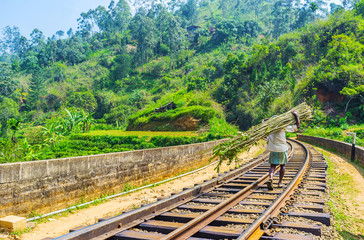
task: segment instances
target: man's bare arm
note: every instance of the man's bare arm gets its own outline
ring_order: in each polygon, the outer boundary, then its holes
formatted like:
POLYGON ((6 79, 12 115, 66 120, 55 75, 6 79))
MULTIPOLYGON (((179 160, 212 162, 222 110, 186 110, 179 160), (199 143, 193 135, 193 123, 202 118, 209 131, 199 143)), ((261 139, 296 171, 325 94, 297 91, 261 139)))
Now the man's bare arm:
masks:
POLYGON ((297 127, 299 130, 300 126, 300 120, 297 112, 296 111, 292 111, 293 116, 294 115, 296 122, 297 127))

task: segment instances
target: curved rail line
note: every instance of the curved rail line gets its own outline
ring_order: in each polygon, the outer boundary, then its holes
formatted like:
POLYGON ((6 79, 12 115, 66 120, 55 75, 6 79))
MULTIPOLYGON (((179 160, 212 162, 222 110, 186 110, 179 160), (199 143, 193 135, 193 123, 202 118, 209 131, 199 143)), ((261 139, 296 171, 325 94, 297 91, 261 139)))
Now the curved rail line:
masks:
POLYGON ((318 230, 318 225, 296 222, 281 221, 282 216, 296 216, 321 222, 328 225, 330 217, 319 211, 323 208, 314 203, 322 203, 316 193, 301 190, 315 190, 322 191, 324 187, 324 172, 326 168, 323 158, 316 153, 312 155, 313 149, 309 149, 299 142, 291 140, 290 147, 289 161, 286 166, 286 173, 284 181, 289 186, 269 191, 265 188, 265 184, 269 177, 268 172, 267 154, 249 162, 242 167, 223 174, 218 177, 183 191, 170 197, 108 219, 103 219, 98 223, 75 231, 55 239, 59 240, 86 239, 185 239, 294 239, 295 235, 284 232, 280 233, 281 229, 293 229, 309 232, 314 236, 300 236, 296 239, 313 239, 322 232, 318 230), (294 204, 298 195, 306 194, 315 198, 303 199, 303 202, 312 201, 308 204, 294 204), (300 209, 308 209, 315 212, 289 212, 290 206, 300 209), (320 185, 312 188, 312 181, 320 185), (274 234, 268 234, 273 227, 275 230, 274 234), (314 172, 312 177, 308 177, 310 172, 314 172), (307 182, 309 187, 305 188, 307 182))

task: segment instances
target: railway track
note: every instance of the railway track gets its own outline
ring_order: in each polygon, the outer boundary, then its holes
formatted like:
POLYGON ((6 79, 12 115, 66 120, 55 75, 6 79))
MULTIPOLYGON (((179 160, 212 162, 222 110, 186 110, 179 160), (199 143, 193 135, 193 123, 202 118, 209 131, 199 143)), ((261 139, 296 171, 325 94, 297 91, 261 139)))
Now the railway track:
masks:
MULTIPOLYGON (((324 212, 324 203, 323 196, 326 185, 326 164, 324 158, 314 149, 295 141, 289 141, 290 149, 289 160, 286 166, 286 172, 283 182, 287 186, 269 191, 266 187, 269 165, 267 161, 267 154, 252 160, 240 168, 222 174, 215 178, 173 195, 172 196, 127 212, 115 217, 99 220, 99 223, 73 231, 70 233, 54 239, 61 240, 79 239, 77 240, 90 239, 96 240, 107 239, 189 239, 193 240, 200 239, 299 239, 304 240, 321 239, 323 233, 322 229, 330 225, 330 215, 324 212)), ((278 182, 278 174, 275 174, 275 182, 278 182)))

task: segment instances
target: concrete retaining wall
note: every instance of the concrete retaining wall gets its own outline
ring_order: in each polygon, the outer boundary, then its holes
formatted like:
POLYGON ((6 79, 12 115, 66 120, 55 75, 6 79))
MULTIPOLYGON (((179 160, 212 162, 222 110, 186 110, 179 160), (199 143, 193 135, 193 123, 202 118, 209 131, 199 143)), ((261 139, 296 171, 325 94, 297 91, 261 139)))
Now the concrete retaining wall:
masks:
MULTIPOLYGON (((350 159, 351 158, 352 144, 347 143, 339 141, 324 138, 308 136, 301 135, 297 135, 297 139, 306 142, 310 143, 330 149, 334 150, 341 154, 342 154, 350 159)), ((355 153, 355 158, 360 164, 364 165, 364 148, 362 147, 356 146, 355 153)))
POLYGON ((37 213, 44 213, 60 209, 78 203, 81 199, 88 200, 99 197, 103 194, 114 193, 123 191, 125 184, 138 185, 155 182, 190 169, 206 165, 212 153, 212 148, 224 140, 203 143, 133 151, 88 156, 6 164, 0 164, 0 217, 12 214, 26 216, 33 211, 37 213))

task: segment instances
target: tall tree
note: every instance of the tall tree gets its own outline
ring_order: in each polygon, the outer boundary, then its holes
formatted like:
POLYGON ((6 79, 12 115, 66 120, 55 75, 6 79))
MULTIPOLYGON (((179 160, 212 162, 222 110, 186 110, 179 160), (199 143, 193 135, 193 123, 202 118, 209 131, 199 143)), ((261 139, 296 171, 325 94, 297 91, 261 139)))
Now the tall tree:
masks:
POLYGON ((158 48, 161 48, 162 43, 167 46, 168 50, 171 54, 171 58, 170 67, 173 67, 176 54, 182 47, 185 39, 184 30, 181 26, 181 19, 177 16, 174 15, 166 9, 166 7, 161 4, 158 4, 153 6, 153 7, 149 13, 149 17, 150 16, 155 19, 156 27, 158 38, 158 48))
POLYGON ((6 26, 3 30, 2 32, 3 36, 3 40, 1 42, 0 51, 7 52, 14 54, 16 54, 18 53, 20 48, 23 41, 23 40, 18 27, 13 26, 12 29, 10 26, 6 26))
POLYGON ((111 71, 110 71, 112 79, 111 86, 112 87, 114 88, 115 82, 118 80, 120 80, 128 76, 129 72, 131 71, 131 67, 132 59, 130 55, 126 52, 125 48, 124 48, 121 53, 116 56, 112 64, 111 71))
POLYGON ((30 35, 31 37, 31 47, 33 51, 38 52, 39 52, 42 46, 44 46, 45 42, 45 37, 42 31, 41 31, 37 28, 35 28, 30 35))
POLYGON ((176 55, 181 49, 185 40, 185 37, 183 31, 184 30, 180 27, 180 23, 177 17, 176 17, 171 14, 168 15, 170 16, 166 19, 164 32, 166 45, 167 45, 170 50, 171 54, 170 69, 172 69, 175 61, 176 55))
POLYGON ((110 8, 110 13, 113 20, 114 25, 114 29, 118 32, 124 32, 127 28, 132 16, 130 11, 130 7, 127 1, 125 0, 119 0, 115 7, 111 9, 110 8))
POLYGON ((77 31, 81 37, 85 39, 89 38, 92 34, 93 29, 94 25, 93 18, 93 10, 90 10, 86 13, 82 12, 80 15, 80 18, 77 19, 78 25, 78 31, 77 31))
POLYGON ((312 18, 312 13, 311 9, 310 9, 308 4, 305 4, 299 8, 298 12, 298 16, 296 20, 293 25, 293 29, 298 29, 303 27, 308 23, 309 23, 312 18))
POLYGON ((180 7, 181 15, 188 21, 186 22, 190 25, 193 25, 198 23, 198 7, 197 0, 187 0, 187 2, 183 5, 180 7))
POLYGON ((40 50, 37 56, 38 58, 38 63, 43 67, 52 65, 56 60, 57 56, 56 55, 57 48, 57 44, 55 40, 50 38, 48 38, 47 42, 40 50))
POLYGON ((138 43, 137 48, 137 52, 139 55, 140 60, 140 64, 144 64, 144 63, 148 62, 149 57, 153 54, 154 47, 155 47, 157 42, 156 33, 156 29, 154 21, 146 15, 145 9, 139 9, 139 10, 133 19, 130 27, 132 31, 132 35, 134 39, 136 39, 138 43))
POLYGON ((14 78, 13 76, 13 72, 10 64, 0 62, 0 102, 2 97, 8 97, 15 91, 17 86, 17 82, 14 78))
POLYGON ((46 79, 44 70, 37 70, 33 71, 32 76, 30 83, 30 88, 29 101, 30 107, 37 110, 38 113, 41 108, 42 104, 42 96, 44 96, 45 92, 45 85, 46 79))
POLYGON ((315 13, 318 9, 318 7, 316 3, 312 2, 310 5, 310 7, 309 7, 313 13, 312 18, 313 16, 313 22, 315 19, 315 13))
POLYGON ((272 34, 273 38, 277 39, 279 36, 289 31, 289 14, 287 10, 287 7, 284 1, 277 1, 274 5, 272 12, 272 26, 273 24, 272 34))
POLYGON ((92 16, 93 20, 96 24, 100 32, 103 33, 112 32, 112 28, 113 22, 112 24, 112 19, 108 11, 103 6, 99 6, 94 10, 92 12, 92 16))
POLYGON ((344 8, 340 5, 338 5, 334 3, 330 3, 329 7, 330 5, 330 14, 334 14, 337 10, 343 9, 344 8))
POLYGON ((70 39, 73 35, 73 30, 71 27, 67 32, 68 39, 69 37, 70 39))
POLYGON ((56 32, 56 34, 59 38, 60 39, 63 35, 64 37, 64 31, 60 30, 56 32))

